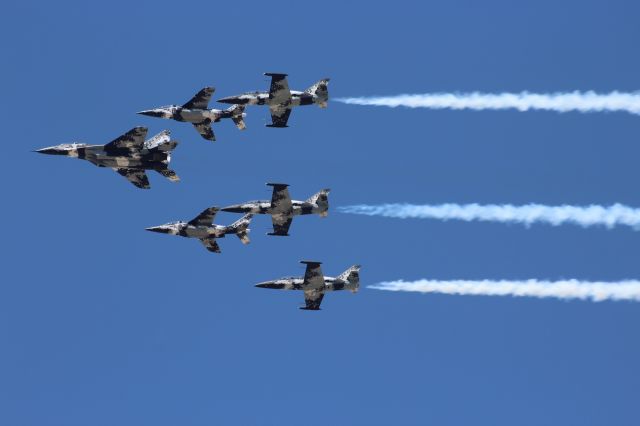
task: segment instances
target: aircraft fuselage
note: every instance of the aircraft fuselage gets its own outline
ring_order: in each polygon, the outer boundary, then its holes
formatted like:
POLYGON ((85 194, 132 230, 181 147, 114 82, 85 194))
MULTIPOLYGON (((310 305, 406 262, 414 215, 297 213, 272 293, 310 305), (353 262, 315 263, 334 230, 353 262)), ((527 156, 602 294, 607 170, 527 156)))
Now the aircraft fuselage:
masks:
POLYGON ((212 122, 218 122, 224 118, 233 118, 233 112, 229 111, 214 109, 190 109, 175 105, 159 108, 140 112, 140 114, 149 116, 177 120, 175 121, 187 122, 197 124, 209 119, 212 122))
MULTIPOLYGON (((227 207, 221 210, 236 213, 268 214, 271 215, 274 214, 279 214, 283 212, 272 208, 271 201, 254 201, 227 207)), ((326 212, 326 208, 322 208, 316 204, 300 201, 292 200, 292 215, 297 216, 297 215, 322 214, 326 212)))
MULTIPOLYGON (((282 290, 305 290, 304 284, 304 278, 300 277, 294 277, 292 278, 283 278, 275 280, 267 281, 257 284, 255 287, 282 290)), ((326 292, 332 291, 349 290, 356 291, 358 286, 354 283, 333 277, 324 277, 324 286, 321 291, 326 292)))
MULTIPOLYGON (((102 145, 88 145, 73 149, 59 152, 59 154, 74 158, 84 159, 100 167, 121 168, 151 169, 156 170, 163 170, 167 168, 171 158, 168 151, 142 149, 143 150, 132 150, 125 148, 117 148, 107 149, 102 145)), ((57 154, 54 152, 47 152, 42 150, 40 152, 57 154)))
MULTIPOLYGON (((235 96, 232 96, 220 99, 219 102, 229 104, 252 105, 280 105, 281 103, 269 99, 269 92, 263 92, 257 91, 255 92, 250 92, 235 96)), ((316 101, 317 97, 309 93, 297 91, 291 91, 291 99, 290 106, 313 105, 316 101)))

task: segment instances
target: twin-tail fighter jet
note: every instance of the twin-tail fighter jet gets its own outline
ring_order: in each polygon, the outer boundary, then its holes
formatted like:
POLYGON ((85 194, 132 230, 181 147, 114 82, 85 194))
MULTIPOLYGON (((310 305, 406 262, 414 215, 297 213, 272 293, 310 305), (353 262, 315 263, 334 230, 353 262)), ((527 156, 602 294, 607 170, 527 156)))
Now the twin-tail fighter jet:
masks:
POLYGON ((144 127, 136 127, 106 145, 90 145, 82 143, 63 144, 45 148, 35 151, 43 154, 62 155, 86 160, 99 167, 109 167, 124 177, 137 187, 144 189, 151 188, 145 170, 154 170, 175 183, 180 180, 174 171, 168 168, 171 157, 170 152, 177 146, 178 142, 170 139, 170 132, 166 129, 145 142, 148 129, 144 127))
POLYGON ((287 81, 287 74, 273 73, 265 73, 264 75, 271 77, 271 83, 269 92, 250 92, 235 96, 226 97, 218 100, 218 102, 230 104, 243 105, 268 105, 271 113, 272 123, 266 127, 288 127, 287 124, 292 107, 304 105, 310 105, 315 104, 322 108, 326 108, 328 100, 328 78, 322 79, 307 89, 303 92, 290 90, 287 81))
POLYGON ((301 215, 318 214, 322 217, 327 217, 329 208, 328 197, 329 189, 323 189, 305 201, 301 201, 291 200, 288 190, 288 184, 276 183, 267 183, 267 185, 273 187, 272 197, 271 201, 266 200, 250 201, 240 204, 228 206, 221 209, 222 211, 238 213, 267 214, 272 216, 273 231, 267 235, 284 236, 289 236, 288 231, 294 216, 301 215))
POLYGON ((211 207, 206 209, 195 218, 189 222, 174 222, 145 229, 149 231, 191 238, 198 238, 208 251, 217 253, 221 252, 216 240, 218 238, 224 238, 226 234, 235 234, 244 245, 250 242, 248 235, 250 231, 248 227, 252 218, 253 214, 247 214, 237 221, 228 226, 214 225, 213 221, 216 214, 219 209, 216 207, 211 207))
POLYGON ((360 265, 354 265, 337 277, 332 277, 324 276, 320 266, 322 262, 308 261, 299 262, 306 265, 305 277, 287 277, 257 284, 256 287, 263 288, 283 290, 304 290, 305 306, 299 308, 305 310, 320 310, 320 305, 326 292, 345 290, 349 290, 353 293, 357 292, 359 288, 359 275, 360 265))
POLYGON ((181 106, 173 105, 137 112, 143 115, 192 123, 195 128, 205 140, 215 141, 215 136, 211 124, 226 118, 231 118, 239 130, 244 130, 246 127, 243 119, 245 116, 243 105, 235 105, 225 110, 212 109, 208 109, 208 105, 215 88, 211 87, 205 87, 199 92, 189 101, 181 106))

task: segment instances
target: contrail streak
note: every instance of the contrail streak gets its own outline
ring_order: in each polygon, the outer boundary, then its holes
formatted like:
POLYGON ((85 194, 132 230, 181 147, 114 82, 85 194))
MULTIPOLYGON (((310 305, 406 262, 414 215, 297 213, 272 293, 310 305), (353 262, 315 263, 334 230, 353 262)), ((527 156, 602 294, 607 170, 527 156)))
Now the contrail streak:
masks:
POLYGON ((347 104, 395 107, 401 106, 410 108, 491 110, 515 109, 519 111, 538 110, 544 110, 560 112, 576 111, 580 112, 625 111, 632 114, 640 114, 640 92, 624 93, 615 91, 610 93, 598 93, 591 91, 583 92, 575 91, 564 93, 536 94, 527 92, 494 94, 474 92, 470 93, 449 93, 405 94, 393 96, 339 98, 334 100, 347 104))
POLYGON ((356 205, 339 207, 338 211, 346 213, 407 219, 409 218, 474 221, 488 221, 506 223, 518 223, 528 226, 535 223, 544 223, 556 226, 567 223, 588 227, 595 226, 604 226, 610 229, 616 226, 625 225, 640 230, 640 209, 634 208, 619 204, 608 206, 593 205, 587 206, 572 206, 568 205, 552 206, 533 204, 518 206, 507 204, 503 205, 455 204, 423 205, 401 204, 383 204, 381 205, 356 205))
POLYGON ((484 280, 479 281, 459 280, 442 281, 438 280, 398 281, 383 282, 367 287, 374 289, 392 291, 399 291, 456 295, 506 296, 590 300, 596 302, 609 300, 616 301, 622 300, 635 301, 640 301, 640 281, 630 280, 615 282, 588 282, 575 280, 551 281, 532 280, 514 281, 502 280, 498 281, 484 280))

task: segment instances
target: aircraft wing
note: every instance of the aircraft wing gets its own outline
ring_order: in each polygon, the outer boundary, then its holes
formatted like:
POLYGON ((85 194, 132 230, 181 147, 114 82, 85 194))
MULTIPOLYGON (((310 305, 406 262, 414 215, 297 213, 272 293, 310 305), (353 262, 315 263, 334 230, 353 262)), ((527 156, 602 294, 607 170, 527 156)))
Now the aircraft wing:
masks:
POLYGON ((270 183, 266 184, 273 187, 272 197, 271 202, 271 207, 272 213, 278 214, 283 213, 290 215, 293 209, 291 199, 287 187, 289 186, 286 184, 270 183))
POLYGON ((200 240, 207 250, 211 252, 217 253, 221 253, 221 251, 215 239, 216 238, 205 238, 207 239, 202 239, 200 240))
POLYGON ((291 93, 288 85, 287 78, 287 74, 269 73, 264 74, 271 77, 271 82, 269 94, 270 103, 286 104, 290 104, 291 100, 291 93))
POLYGON ((306 264, 306 267, 303 284, 303 287, 306 291, 307 289, 322 290, 324 287, 324 276, 320 266, 321 264, 320 262, 308 261, 301 261, 301 263, 306 264))
POLYGON ((288 231, 292 222, 293 216, 285 214, 274 214, 272 216, 273 232, 268 235, 286 236, 288 235, 288 231))
POLYGON ((211 126, 211 119, 207 119, 199 123, 194 123, 193 125, 203 138, 211 141, 215 141, 215 136, 211 126))
POLYGON ((304 290, 305 302, 305 307, 301 307, 300 309, 307 310, 320 310, 320 305, 322 301, 324 296, 324 292, 319 290, 304 290))
POLYGON ((189 222, 187 222, 191 225, 198 226, 208 226, 212 225, 214 218, 216 214, 219 209, 216 207, 210 207, 201 212, 200 214, 189 222))
POLYGON ((118 148, 139 149, 143 149, 144 145, 144 141, 146 137, 148 129, 145 127, 135 127, 126 133, 120 136, 109 143, 105 145, 105 150, 110 148, 114 149, 118 148))
POLYGON ((139 188, 146 189, 150 188, 149 180, 144 170, 140 169, 118 168, 113 168, 113 170, 120 174, 128 180, 134 185, 139 188))
POLYGON ((207 109, 210 101, 211 97, 215 90, 215 88, 211 87, 205 87, 196 94, 193 98, 183 105, 183 108, 190 109, 207 109))
POLYGON ((275 105, 269 105, 272 120, 272 124, 266 126, 268 127, 287 127, 287 123, 291 112, 291 108, 290 104, 279 104, 275 105))
POLYGON ((301 263, 307 264, 303 283, 306 307, 302 309, 313 310, 320 310, 320 305, 324 296, 324 276, 320 266, 321 262, 303 261, 301 263))

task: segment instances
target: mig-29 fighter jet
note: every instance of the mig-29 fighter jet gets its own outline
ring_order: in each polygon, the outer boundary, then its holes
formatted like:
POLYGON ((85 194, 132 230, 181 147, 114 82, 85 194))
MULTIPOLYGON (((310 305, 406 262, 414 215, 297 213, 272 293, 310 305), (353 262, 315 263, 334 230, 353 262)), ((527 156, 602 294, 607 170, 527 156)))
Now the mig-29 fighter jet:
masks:
POLYGON ((245 105, 268 105, 272 119, 272 123, 266 127, 288 127, 287 123, 292 107, 296 106, 317 104, 321 108, 326 108, 328 100, 328 78, 322 79, 307 89, 303 92, 290 90, 287 81, 287 74, 271 73, 263 74, 271 77, 271 83, 269 92, 250 92, 239 95, 222 98, 218 102, 230 104, 245 105))
POLYGON ((221 209, 222 211, 239 213, 267 214, 272 215, 273 231, 267 235, 284 236, 289 236, 288 231, 294 216, 299 215, 318 214, 322 217, 327 217, 329 208, 328 197, 329 189, 323 189, 305 201, 301 201, 291 200, 288 190, 288 184, 274 183, 266 183, 274 188, 271 201, 266 200, 250 201, 240 204, 228 206, 221 209))
POLYGON ((145 229, 149 231, 192 238, 198 238, 208 251, 217 253, 221 252, 215 238, 224 238, 226 234, 236 234, 243 244, 247 244, 250 242, 248 234, 250 230, 248 228, 253 214, 247 214, 237 221, 228 226, 214 225, 213 221, 216 214, 219 209, 216 207, 211 207, 206 209, 195 218, 189 222, 174 222, 145 229))
POLYGON ((226 118, 231 118, 239 130, 244 130, 246 127, 243 118, 245 117, 243 105, 235 105, 225 110, 212 109, 208 109, 208 105, 215 88, 211 87, 205 87, 199 92, 188 102, 182 106, 172 105, 138 112, 138 114, 192 123, 195 128, 203 138, 211 141, 215 141, 215 136, 212 129, 211 124, 226 118))
POLYGON ((91 145, 80 143, 63 144, 37 150, 37 152, 45 154, 60 155, 87 160, 99 167, 109 167, 124 177, 137 187, 144 189, 151 188, 145 170, 154 170, 175 183, 180 180, 174 171, 168 168, 171 157, 170 152, 177 146, 178 142, 170 139, 170 132, 166 129, 145 142, 148 129, 144 127, 136 127, 106 145, 91 145))
POLYGON ((326 292, 345 290, 349 290, 353 293, 357 292, 359 288, 359 275, 360 265, 354 265, 337 277, 330 277, 324 276, 320 266, 322 262, 308 261, 299 262, 306 265, 305 277, 287 277, 270 281, 266 281, 255 285, 256 287, 263 288, 283 290, 304 290, 305 306, 299 308, 305 310, 320 310, 320 305, 326 292))

